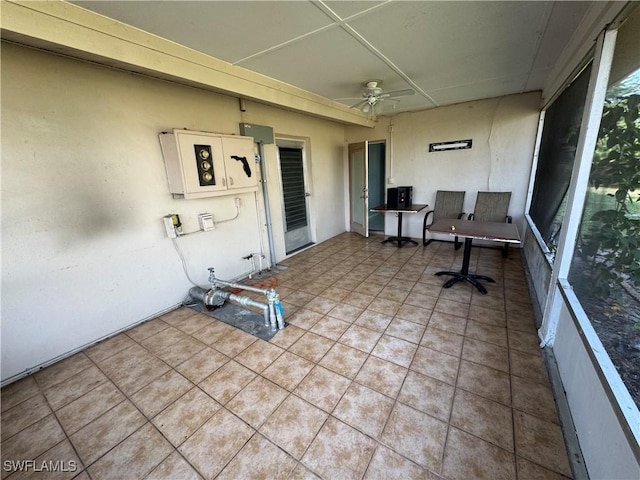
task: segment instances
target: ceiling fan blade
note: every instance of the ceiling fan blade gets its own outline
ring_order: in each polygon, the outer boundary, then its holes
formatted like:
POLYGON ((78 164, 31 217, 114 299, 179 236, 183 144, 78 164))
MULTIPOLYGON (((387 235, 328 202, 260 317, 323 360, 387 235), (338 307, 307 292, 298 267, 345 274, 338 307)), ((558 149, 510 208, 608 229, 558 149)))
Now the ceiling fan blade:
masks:
POLYGON ((355 104, 350 106, 350 108, 358 108, 367 103, 367 99, 365 99, 355 104))
POLYGON ((411 89, 407 89, 403 90, 400 90, 396 91, 388 92, 383 95, 386 97, 396 97, 414 95, 415 91, 411 89))
POLYGON ((355 100, 363 100, 363 97, 347 97, 343 98, 335 98, 331 100, 338 101, 355 100))

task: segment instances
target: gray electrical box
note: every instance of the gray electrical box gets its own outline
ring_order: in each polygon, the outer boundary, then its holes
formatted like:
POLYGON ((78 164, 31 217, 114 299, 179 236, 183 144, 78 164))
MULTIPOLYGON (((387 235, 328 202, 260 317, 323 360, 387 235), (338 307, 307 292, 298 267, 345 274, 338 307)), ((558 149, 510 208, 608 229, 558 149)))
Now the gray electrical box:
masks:
POLYGON ((240 123, 240 134, 243 136, 253 137, 255 143, 272 144, 274 143, 274 135, 272 127, 245 123, 240 123))

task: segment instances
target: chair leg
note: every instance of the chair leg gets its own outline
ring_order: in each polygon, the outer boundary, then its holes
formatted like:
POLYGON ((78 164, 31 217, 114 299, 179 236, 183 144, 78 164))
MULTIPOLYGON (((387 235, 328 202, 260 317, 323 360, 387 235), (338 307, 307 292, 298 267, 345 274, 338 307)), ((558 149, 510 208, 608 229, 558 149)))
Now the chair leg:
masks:
POLYGON ((423 246, 427 246, 434 240, 432 239, 427 240, 423 239, 423 246))
POLYGON ((462 242, 458 241, 458 237, 456 235, 454 238, 454 248, 455 250, 459 250, 462 245, 462 242))
POLYGON ((502 249, 502 256, 503 258, 507 258, 508 256, 509 243, 505 243, 502 249))

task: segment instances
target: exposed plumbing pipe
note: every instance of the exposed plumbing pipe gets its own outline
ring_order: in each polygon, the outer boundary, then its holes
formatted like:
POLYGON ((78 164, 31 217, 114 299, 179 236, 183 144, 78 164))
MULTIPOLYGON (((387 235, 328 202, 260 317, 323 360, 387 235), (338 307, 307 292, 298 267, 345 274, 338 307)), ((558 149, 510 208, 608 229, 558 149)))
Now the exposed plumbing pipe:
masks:
POLYGON ((214 268, 209 268, 209 282, 214 289, 227 286, 225 287, 237 288, 263 294, 267 297, 269 309, 270 323, 274 329, 277 323, 278 330, 284 328, 283 309, 276 290, 272 288, 266 289, 261 289, 254 287, 218 279, 215 277, 214 268))
POLYGON ((207 290, 201 287, 193 287, 189 290, 189 294, 193 299, 201 301, 204 305, 220 307, 227 300, 237 303, 243 306, 251 306, 262 309, 264 318, 264 326, 266 327, 271 326, 273 329, 275 322, 271 323, 269 318, 271 318, 269 305, 258 302, 253 300, 249 297, 236 295, 216 288, 214 288, 207 290))
POLYGON ((276 268, 276 259, 273 235, 273 229, 272 225, 267 182, 267 172, 264 155, 264 143, 260 140, 258 143, 258 152, 262 183, 263 197, 265 208, 265 217, 267 230, 267 234, 269 246, 271 267, 276 268))

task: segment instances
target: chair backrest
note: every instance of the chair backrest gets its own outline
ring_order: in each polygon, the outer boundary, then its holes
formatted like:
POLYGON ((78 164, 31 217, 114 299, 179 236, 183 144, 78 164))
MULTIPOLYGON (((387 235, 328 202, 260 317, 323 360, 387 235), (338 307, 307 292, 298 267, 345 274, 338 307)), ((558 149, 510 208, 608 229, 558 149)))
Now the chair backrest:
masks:
POLYGON ((473 214, 473 218, 478 221, 499 222, 505 222, 508 214, 511 192, 478 192, 473 214))
POLYGON ((463 207, 465 192, 463 191, 442 191, 438 190, 436 194, 436 200, 434 208, 433 219, 434 222, 439 219, 446 218, 457 219, 463 211, 463 207))

